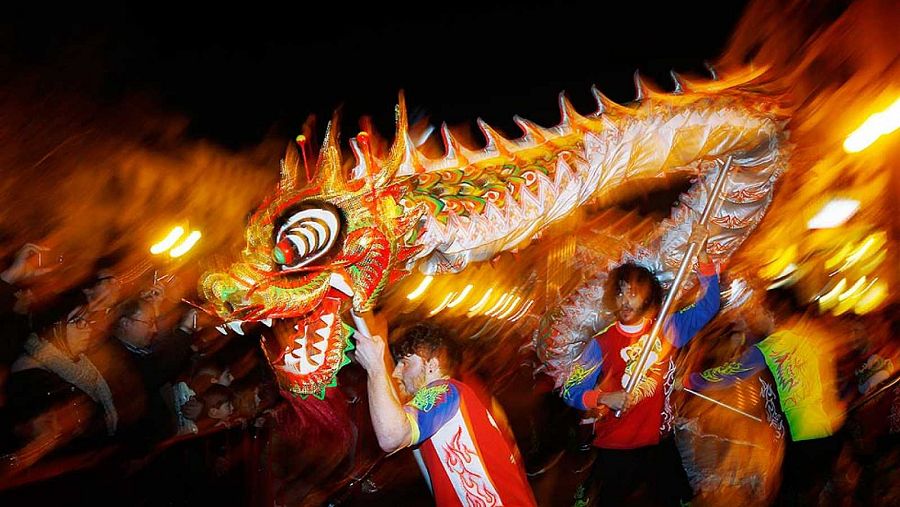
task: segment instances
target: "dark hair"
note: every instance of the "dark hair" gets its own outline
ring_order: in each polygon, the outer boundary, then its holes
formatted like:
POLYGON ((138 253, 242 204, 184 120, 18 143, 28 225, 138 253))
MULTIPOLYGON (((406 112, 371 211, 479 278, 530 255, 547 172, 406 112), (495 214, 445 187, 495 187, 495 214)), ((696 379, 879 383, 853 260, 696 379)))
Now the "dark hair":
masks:
POLYGON ((205 407, 207 411, 212 409, 221 407, 221 405, 227 402, 233 402, 235 397, 234 392, 228 387, 217 384, 212 384, 205 390, 201 396, 205 407))
POLYGON ((399 361, 404 357, 414 354, 418 355, 427 361, 433 357, 438 357, 441 368, 445 373, 452 374, 460 363, 460 352, 458 347, 446 334, 443 328, 427 323, 421 323, 413 326, 405 331, 400 338, 392 347, 392 353, 395 361, 399 361))
POLYGON ((616 296, 619 290, 619 287, 622 282, 627 282, 633 285, 641 285, 649 288, 650 292, 645 301, 645 308, 660 307, 663 299, 663 289, 659 281, 647 268, 631 262, 620 264, 609 273, 605 287, 603 301, 606 307, 610 309, 616 308, 616 296))

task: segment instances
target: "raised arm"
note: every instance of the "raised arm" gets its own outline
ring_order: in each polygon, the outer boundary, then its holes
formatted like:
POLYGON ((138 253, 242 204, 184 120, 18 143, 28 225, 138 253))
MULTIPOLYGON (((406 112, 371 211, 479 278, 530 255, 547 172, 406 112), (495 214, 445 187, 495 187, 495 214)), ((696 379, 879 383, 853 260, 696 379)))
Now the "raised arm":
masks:
POLYGON ((679 348, 685 345, 709 322, 719 309, 720 305, 720 296, 718 275, 714 264, 701 262, 698 267, 700 282, 703 294, 693 305, 671 315, 664 327, 664 335, 671 344, 679 348))
POLYGON ((368 337, 360 333, 356 333, 356 357, 358 361, 367 372, 368 376, 367 387, 370 413, 374 429, 379 445, 384 451, 389 453, 410 445, 412 441, 413 431, 412 425, 400 402, 387 368, 386 361, 386 347, 385 340, 379 335, 368 337))

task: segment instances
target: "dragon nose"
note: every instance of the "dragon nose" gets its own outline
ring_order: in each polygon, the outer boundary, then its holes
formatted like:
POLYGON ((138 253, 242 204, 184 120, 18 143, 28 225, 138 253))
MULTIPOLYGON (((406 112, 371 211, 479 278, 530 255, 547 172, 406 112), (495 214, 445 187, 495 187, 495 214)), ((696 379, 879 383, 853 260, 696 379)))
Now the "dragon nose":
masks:
POLYGON ((278 243, 272 251, 272 258, 274 258, 276 263, 283 266, 293 264, 295 260, 296 255, 293 248, 289 245, 278 243))
POLYGON ((286 258, 285 254, 279 247, 275 247, 273 251, 273 257, 276 263, 282 265, 286 263, 286 258))

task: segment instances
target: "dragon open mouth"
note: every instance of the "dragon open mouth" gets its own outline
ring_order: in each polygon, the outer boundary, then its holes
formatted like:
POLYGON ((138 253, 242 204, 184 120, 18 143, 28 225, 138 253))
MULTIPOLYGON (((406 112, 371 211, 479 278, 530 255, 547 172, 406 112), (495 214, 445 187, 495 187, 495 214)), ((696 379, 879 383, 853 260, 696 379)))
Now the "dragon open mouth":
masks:
POLYGON ((350 361, 346 354, 354 348, 350 337, 353 331, 342 320, 340 316, 344 303, 352 299, 353 291, 341 276, 333 274, 324 295, 311 311, 301 315, 293 316, 282 314, 259 319, 232 320, 218 327, 220 332, 226 333, 230 330, 243 336, 247 326, 256 321, 271 329, 262 331, 262 349, 270 363, 283 390, 292 394, 304 397, 311 394, 319 398, 324 397, 325 389, 336 385, 336 373, 350 361))

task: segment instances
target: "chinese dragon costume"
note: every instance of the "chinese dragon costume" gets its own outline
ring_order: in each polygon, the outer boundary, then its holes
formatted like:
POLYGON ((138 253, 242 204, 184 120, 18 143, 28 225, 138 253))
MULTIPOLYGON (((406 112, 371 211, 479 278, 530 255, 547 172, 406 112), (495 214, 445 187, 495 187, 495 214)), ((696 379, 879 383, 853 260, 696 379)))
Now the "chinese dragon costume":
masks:
MULTIPOLYGON (((693 175, 694 181, 672 212, 642 245, 621 255, 648 265, 664 282, 670 279, 682 256, 693 221, 700 215, 725 156, 733 159, 708 246, 709 255, 718 262, 726 261, 758 224, 771 201, 774 184, 787 167, 788 155, 783 115, 776 98, 755 92, 747 85, 754 76, 699 83, 685 82, 673 74, 677 86, 672 94, 653 91, 636 76, 637 99, 629 105, 616 104, 593 88, 599 109, 586 117, 577 112, 563 94, 560 98, 561 123, 548 129, 515 117, 524 134, 516 140, 506 139, 481 120, 477 121, 487 144, 477 151, 459 144, 445 124, 441 130, 446 154, 434 160, 420 152, 411 139, 403 95, 396 109, 396 135, 390 148, 377 157, 369 133, 364 132, 349 141, 356 165, 343 165, 337 121, 330 122, 315 165, 316 175, 308 181, 298 175, 305 162, 292 147, 282 162, 280 182, 274 192, 249 219, 241 258, 226 269, 207 272, 200 281, 201 292, 230 329, 243 334, 244 323, 263 322, 273 327, 274 342, 264 346, 283 392, 305 399, 310 395, 322 399, 348 360, 352 331, 342 318, 348 309, 370 311, 387 288, 416 268, 428 275, 460 272, 469 265, 524 246, 550 226, 596 198, 613 195, 625 182, 681 174, 693 175)), ((561 385, 589 335, 584 332, 584 309, 601 305, 603 273, 598 273, 543 321, 534 343, 546 371, 561 385)))

